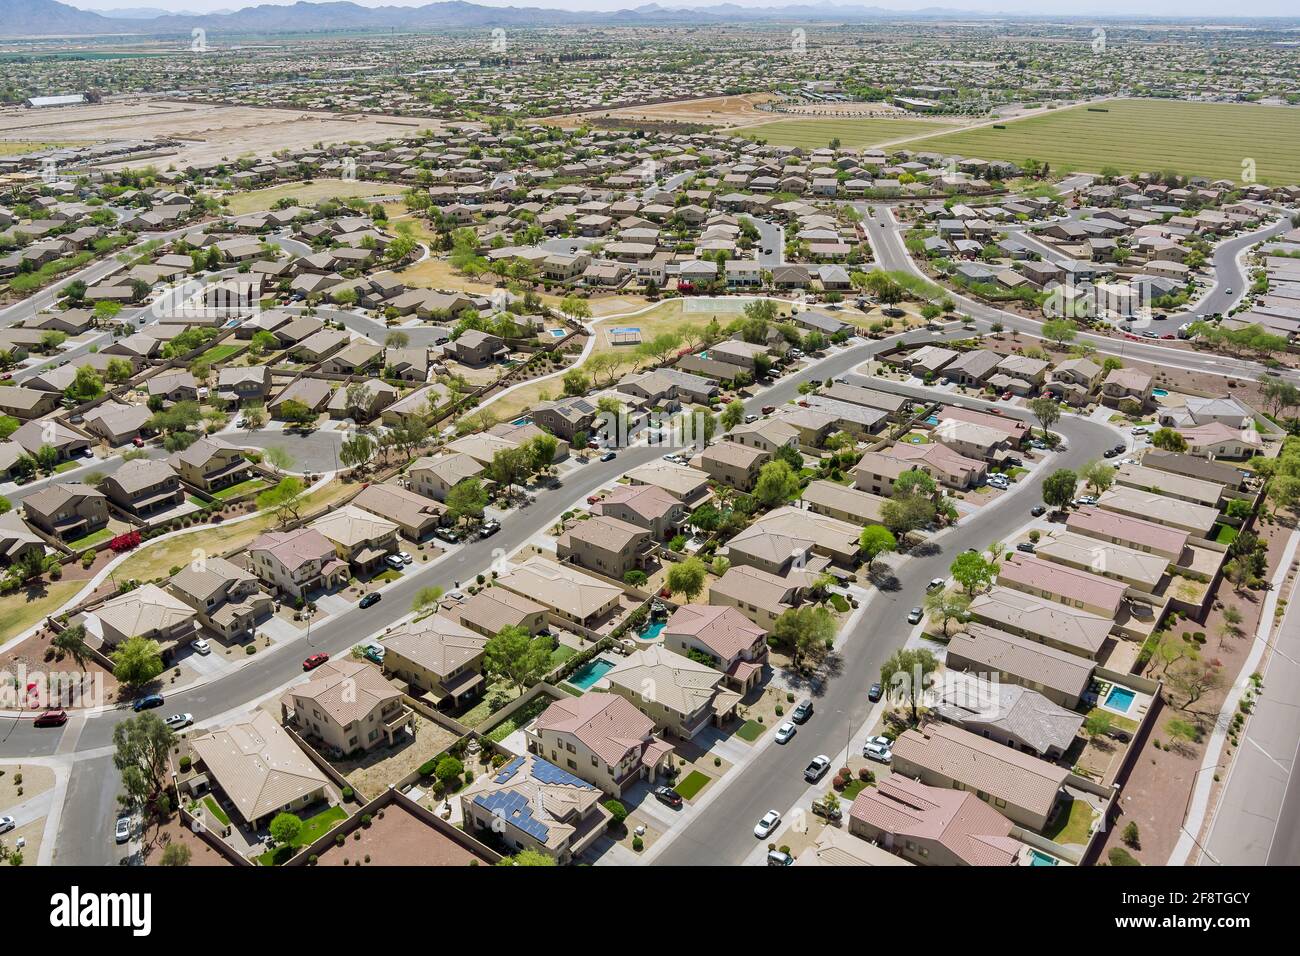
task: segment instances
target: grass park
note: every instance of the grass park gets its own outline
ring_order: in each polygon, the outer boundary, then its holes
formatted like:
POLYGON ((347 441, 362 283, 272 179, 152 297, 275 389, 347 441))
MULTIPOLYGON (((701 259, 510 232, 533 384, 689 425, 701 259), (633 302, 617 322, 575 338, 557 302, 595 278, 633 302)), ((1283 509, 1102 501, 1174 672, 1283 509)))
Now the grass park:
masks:
POLYGON ((229 197, 228 213, 239 215, 272 210, 279 200, 288 198, 301 205, 310 205, 328 199, 386 196, 400 196, 404 190, 400 185, 369 181, 348 181, 336 179, 321 179, 308 181, 287 183, 263 189, 237 193, 229 197))
POLYGON ((751 139, 760 139, 771 145, 811 148, 827 147, 833 139, 838 139, 844 148, 861 148, 909 137, 915 137, 952 128, 951 124, 927 120, 872 118, 858 119, 805 119, 781 120, 736 130, 739 134, 751 139))
POLYGON ((1032 158, 1050 163, 1054 172, 1098 172, 1110 166, 1122 173, 1171 170, 1181 174, 1242 181, 1244 159, 1254 160, 1257 181, 1267 184, 1289 184, 1300 180, 1300 116, 1294 109, 1246 104, 1199 103, 1154 99, 1109 100, 1092 107, 1078 106, 1007 122, 1002 128, 990 125, 922 139, 908 145, 913 149, 1019 162, 1032 158))

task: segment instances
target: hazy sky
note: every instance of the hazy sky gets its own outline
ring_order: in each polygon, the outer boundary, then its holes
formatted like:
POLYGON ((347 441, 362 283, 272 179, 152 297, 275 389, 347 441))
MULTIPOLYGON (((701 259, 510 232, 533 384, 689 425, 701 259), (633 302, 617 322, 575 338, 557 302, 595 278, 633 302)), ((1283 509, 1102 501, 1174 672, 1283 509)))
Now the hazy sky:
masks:
MULTIPOLYGON (((1103 14, 1206 17, 1237 16, 1296 16, 1296 8, 1292 0, 1251 0, 1226 7, 1221 0, 1032 0, 919 0, 910 4, 899 0, 862 0, 861 6, 877 6, 902 12, 930 7, 979 12, 1033 13, 1039 15, 1087 16, 1103 14)), ((261 3, 286 4, 294 0, 138 0, 63 0, 78 8, 104 12, 124 8, 150 8, 189 13, 236 9, 261 3)), ((650 0, 472 0, 482 5, 528 7, 579 10, 618 10, 642 5, 650 0)), ((352 0, 363 6, 421 6, 431 0, 352 0)), ((761 7, 799 4, 799 0, 728 0, 740 6, 761 7)), ((705 7, 713 5, 718 0, 701 0, 697 4, 666 1, 659 5, 666 7, 705 7)), ((816 3, 822 10, 837 4, 816 3)))

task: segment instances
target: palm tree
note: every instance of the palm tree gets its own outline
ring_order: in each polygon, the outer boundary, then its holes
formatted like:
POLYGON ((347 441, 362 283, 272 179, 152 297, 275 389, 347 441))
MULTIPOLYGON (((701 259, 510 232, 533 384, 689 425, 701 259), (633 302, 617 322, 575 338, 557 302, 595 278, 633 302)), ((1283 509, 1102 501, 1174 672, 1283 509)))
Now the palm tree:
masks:
POLYGON ((89 656, 89 650, 85 642, 85 630, 83 625, 77 624, 65 628, 54 636, 51 642, 51 646, 72 658, 78 666, 83 666, 89 656))

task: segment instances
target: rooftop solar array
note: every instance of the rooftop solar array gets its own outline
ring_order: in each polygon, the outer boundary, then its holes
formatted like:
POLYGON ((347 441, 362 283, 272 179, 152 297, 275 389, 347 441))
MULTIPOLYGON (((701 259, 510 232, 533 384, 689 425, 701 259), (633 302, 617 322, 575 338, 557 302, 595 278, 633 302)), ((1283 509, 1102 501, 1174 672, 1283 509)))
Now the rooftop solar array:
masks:
POLYGON ((552 784, 565 785, 594 790, 594 786, 572 774, 542 759, 535 759, 532 766, 531 773, 533 778, 545 784, 552 784))
POLYGON ((527 799, 524 795, 514 791, 499 791, 492 794, 475 796, 475 802, 493 815, 507 822, 545 844, 549 837, 548 827, 534 817, 527 799))
POLYGON ((494 784, 501 784, 510 780, 523 764, 526 757, 520 756, 515 758, 501 769, 494 779, 494 784))

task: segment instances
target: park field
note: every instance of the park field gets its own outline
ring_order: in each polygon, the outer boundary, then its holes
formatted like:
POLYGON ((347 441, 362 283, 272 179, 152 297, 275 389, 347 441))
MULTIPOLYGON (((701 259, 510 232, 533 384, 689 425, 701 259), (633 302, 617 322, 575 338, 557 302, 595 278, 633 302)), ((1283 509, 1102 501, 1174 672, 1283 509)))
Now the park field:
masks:
POLYGON ((1283 186, 1300 182, 1300 109, 1246 104, 1197 103, 1154 99, 1108 100, 1093 108, 1107 110, 1099 113, 1082 106, 1038 114, 1022 120, 1008 120, 1002 130, 990 125, 909 142, 908 149, 1016 162, 1032 158, 1050 163, 1053 172, 1099 172, 1108 165, 1122 173, 1175 171, 1187 175, 1243 181, 1243 161, 1254 160, 1256 182, 1283 186))
POLYGON ((737 129, 736 133, 751 139, 760 139, 774 145, 808 148, 827 147, 836 138, 844 148, 861 148, 910 137, 916 137, 953 128, 952 124, 926 120, 875 118, 858 119, 803 119, 783 120, 737 129))
POLYGON ((294 182, 258 190, 236 193, 230 196, 229 213, 240 215, 270 211, 280 199, 290 199, 300 205, 311 205, 322 200, 364 197, 401 196, 405 188, 396 184, 368 181, 346 181, 338 179, 320 179, 307 182, 294 182))

